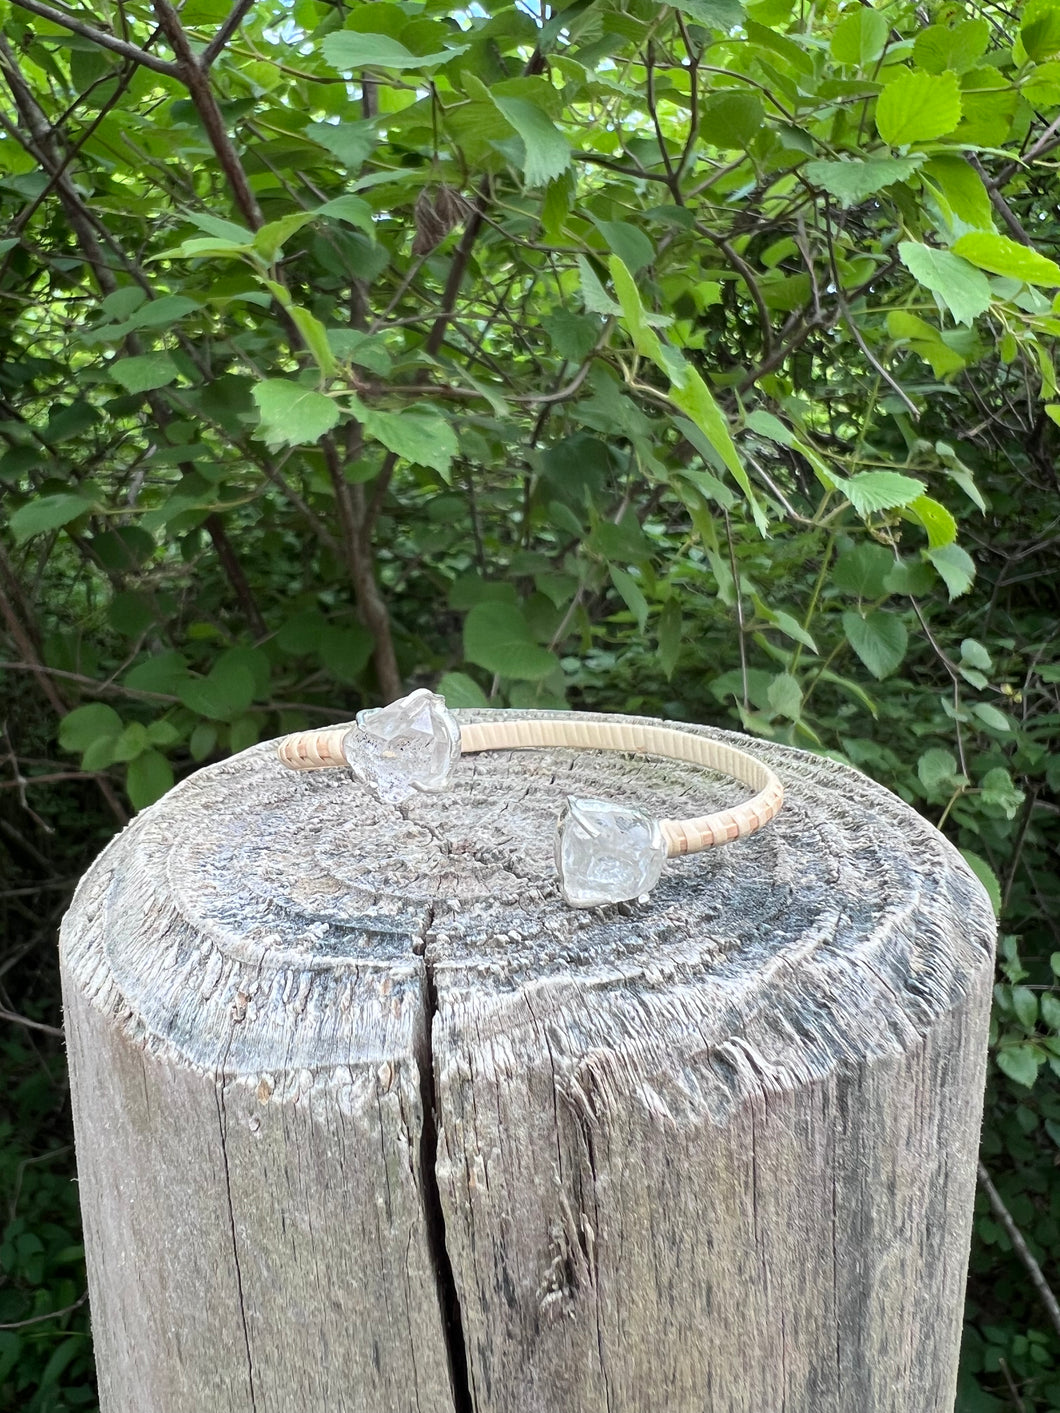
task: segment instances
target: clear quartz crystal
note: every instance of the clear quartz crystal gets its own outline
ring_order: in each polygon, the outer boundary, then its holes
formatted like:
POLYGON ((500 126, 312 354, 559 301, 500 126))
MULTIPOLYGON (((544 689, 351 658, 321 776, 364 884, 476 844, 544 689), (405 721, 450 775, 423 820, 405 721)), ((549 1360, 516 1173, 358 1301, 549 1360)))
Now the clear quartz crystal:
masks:
POLYGON ((599 800, 569 797, 556 829, 556 860, 562 895, 571 907, 593 907, 636 898, 649 891, 659 879, 666 856, 666 848, 658 822, 640 810, 599 800))
POLYGON ((460 752, 460 728, 441 696, 426 689, 419 689, 385 707, 360 712, 355 726, 343 739, 343 753, 354 775, 383 802, 402 803, 417 792, 440 792, 448 789, 460 752))

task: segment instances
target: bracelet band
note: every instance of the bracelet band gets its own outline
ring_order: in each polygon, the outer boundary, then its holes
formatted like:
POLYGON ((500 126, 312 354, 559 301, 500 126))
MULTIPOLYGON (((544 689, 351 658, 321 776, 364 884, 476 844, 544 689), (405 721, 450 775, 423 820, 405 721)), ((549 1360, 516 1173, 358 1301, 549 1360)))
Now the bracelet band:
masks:
POLYGON ((278 759, 292 771, 348 767, 380 799, 397 804, 417 791, 434 792, 447 789, 460 754, 555 747, 657 755, 690 763, 730 776, 757 791, 753 798, 736 807, 690 818, 656 820, 639 810, 599 800, 569 799, 557 829, 557 862, 564 899, 574 907, 598 906, 643 895, 655 884, 665 858, 698 852, 750 835, 771 821, 783 806, 783 786, 770 766, 741 749, 675 727, 584 720, 573 712, 569 719, 500 720, 459 725, 439 695, 421 688, 387 707, 358 714, 356 726, 297 733, 279 742, 278 759))

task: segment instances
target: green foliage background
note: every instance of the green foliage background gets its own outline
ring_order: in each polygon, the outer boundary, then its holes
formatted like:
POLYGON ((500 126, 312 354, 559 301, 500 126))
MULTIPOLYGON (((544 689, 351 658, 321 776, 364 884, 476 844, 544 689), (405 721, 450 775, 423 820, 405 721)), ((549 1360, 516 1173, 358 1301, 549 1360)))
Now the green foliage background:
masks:
POLYGON ((886 784, 946 831, 988 885, 1001 917, 1002 940, 959 1410, 1060 1410, 1060 1313, 1018 1246, 1047 1273, 1060 1267, 1060 899, 1056 875, 1058 525, 1056 343, 1060 327, 1060 0, 999 4, 595 0, 453 9, 425 0, 184 0, 67 6, 0 0, 0 489, 0 630, 6 777, 0 784, 0 835, 7 848, 0 988, 5 1113, 0 1119, 0 1406, 42 1413, 94 1403, 60 1037, 53 934, 72 882, 117 826, 199 764, 429 682, 455 703, 623 710, 727 725, 847 760, 886 784))

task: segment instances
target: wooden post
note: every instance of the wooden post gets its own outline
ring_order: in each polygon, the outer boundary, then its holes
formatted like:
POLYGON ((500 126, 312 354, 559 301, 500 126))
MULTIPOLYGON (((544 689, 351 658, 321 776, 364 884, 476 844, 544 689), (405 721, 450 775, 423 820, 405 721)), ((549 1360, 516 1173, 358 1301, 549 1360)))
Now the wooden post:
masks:
POLYGON ((560 903, 551 862, 554 819, 566 793, 627 800, 666 816, 734 805, 742 788, 688 764, 555 749, 465 758, 452 793, 397 808, 375 803, 342 772, 288 773, 267 743, 192 776, 118 835, 85 877, 63 927, 61 955, 79 1170, 103 1413, 952 1413, 971 1216, 992 974, 993 918, 984 891, 949 844, 900 800, 851 769, 782 746, 729 737, 769 761, 788 791, 780 818, 750 840, 669 863, 649 902, 578 913, 560 903))

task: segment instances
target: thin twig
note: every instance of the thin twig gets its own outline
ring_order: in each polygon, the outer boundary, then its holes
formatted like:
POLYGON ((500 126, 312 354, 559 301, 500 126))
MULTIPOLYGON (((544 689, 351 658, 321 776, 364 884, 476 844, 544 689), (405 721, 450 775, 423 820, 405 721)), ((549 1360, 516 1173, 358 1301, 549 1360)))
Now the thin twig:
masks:
POLYGON ((1026 1413, 1025 1405, 1014 1382, 1006 1360, 1000 1356, 998 1362, 1018 1413, 1026 1413))
POLYGON ((236 4, 214 37, 202 51, 199 62, 204 70, 208 69, 226 46, 228 42, 254 4, 256 0, 237 0, 236 4))
POLYGON ((20 1321, 8 1323, 0 1323, 0 1330, 14 1330, 64 1316, 80 1308, 88 1298, 87 1288, 79 1299, 67 1307, 20 1321))
POLYGON ((740 580, 737 567, 730 521, 728 511, 723 509, 735 599, 735 606, 738 625, 738 639, 741 669, 743 709, 748 712, 750 708, 748 669, 745 636, 745 627, 740 580))
POLYGON ((1055 1294, 1047 1283, 1040 1267, 1030 1251, 1022 1235, 981 1160, 978 1164, 978 1176, 980 1184, 987 1195, 994 1213, 1004 1229, 1016 1254, 1026 1269, 1031 1281, 1041 1300, 1056 1331, 1060 1335, 1060 1305, 1055 1294))
POLYGON ((159 58, 147 51, 106 31, 97 28, 37 0, 11 0, 15 5, 26 11, 37 15, 143 66, 171 77, 179 77, 179 65, 159 58))
POLYGON ((63 1030, 31 1019, 0 1006, 0 1020, 5 1020, 62 1039, 64 1034, 63 1030))
POLYGON ((842 287, 842 281, 838 269, 832 235, 830 215, 826 207, 824 214, 824 225, 829 254, 829 258, 836 301, 843 319, 867 361, 905 405, 914 419, 919 420, 920 410, 890 372, 885 367, 870 348, 863 336, 851 312, 849 303, 842 287))

